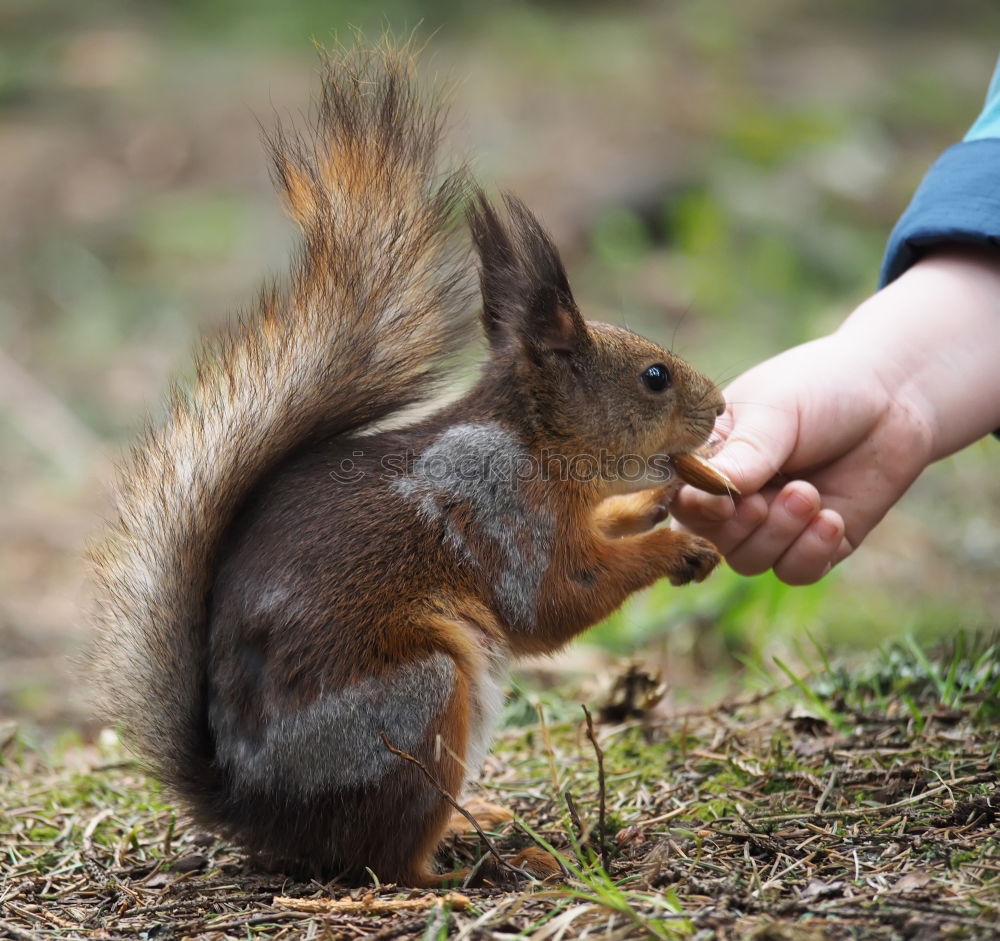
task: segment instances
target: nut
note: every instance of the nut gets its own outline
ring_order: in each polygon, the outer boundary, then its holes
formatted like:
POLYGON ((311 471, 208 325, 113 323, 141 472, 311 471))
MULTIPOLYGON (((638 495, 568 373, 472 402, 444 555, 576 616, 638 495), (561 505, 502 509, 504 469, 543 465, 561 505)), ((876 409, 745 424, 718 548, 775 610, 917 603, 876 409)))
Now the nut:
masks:
POLYGON ((702 458, 694 454, 682 454, 673 456, 674 465, 678 475, 683 481, 703 491, 716 495, 722 495, 741 496, 740 492, 730 479, 702 458))

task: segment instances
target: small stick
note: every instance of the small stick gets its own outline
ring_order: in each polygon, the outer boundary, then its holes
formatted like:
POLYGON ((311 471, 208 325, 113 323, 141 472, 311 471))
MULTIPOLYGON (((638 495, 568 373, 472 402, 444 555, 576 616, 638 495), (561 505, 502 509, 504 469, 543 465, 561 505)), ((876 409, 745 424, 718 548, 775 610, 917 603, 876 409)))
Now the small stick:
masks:
POLYGON ((86 853, 93 851, 93 837, 94 833, 100 824, 114 813, 114 808, 106 808, 94 815, 88 823, 82 835, 82 847, 86 853))
POLYGON ((493 842, 485 833, 474 816, 458 803, 441 785, 434 776, 419 759, 395 747, 388 738, 387 734, 383 731, 380 735, 384 744, 390 752, 415 765, 450 806, 468 820, 490 852, 503 867, 533 881, 537 881, 527 872, 511 864, 503 858, 493 842))
POLYGON ((577 809, 575 800, 568 787, 564 792, 564 798, 570 814, 571 819, 578 832, 581 847, 589 841, 589 833, 582 822, 577 809))
POLYGON ((192 933, 185 933, 185 928, 197 928, 200 934, 203 927, 208 928, 210 932, 224 932, 244 930, 250 927, 294 919, 298 917, 300 913, 289 911, 275 911, 227 921, 205 922, 202 918, 184 923, 173 922, 171 928, 181 932, 181 937, 193 937, 192 933))
POLYGON ((597 740, 591 714, 586 705, 582 704, 583 709, 586 719, 588 737, 592 744, 596 755, 598 766, 598 778, 599 790, 598 794, 599 806, 599 818, 598 835, 600 846, 602 865, 606 873, 610 874, 609 865, 609 857, 606 834, 606 785, 604 765, 604 754, 597 740))
POLYGON ((837 771, 835 768, 831 773, 826 785, 814 808, 814 813, 821 813, 836 784, 837 778, 837 771))
POLYGON ((0 922, 0 930, 9 934, 11 938, 16 939, 16 941, 38 941, 38 936, 30 931, 25 930, 10 922, 4 920, 0 922))
POLYGON ((480 857, 473 866, 469 869, 467 874, 460 887, 464 889, 469 888, 472 882, 482 868, 485 862, 491 854, 488 852, 480 857))
POLYGON ((342 899, 309 899, 275 896, 272 904, 277 907, 298 912, 321 914, 377 914, 430 909, 440 906, 447 905, 456 910, 465 910, 471 903, 469 897, 455 892, 449 892, 442 896, 430 894, 411 899, 383 899, 367 896, 357 900, 349 897, 342 899))

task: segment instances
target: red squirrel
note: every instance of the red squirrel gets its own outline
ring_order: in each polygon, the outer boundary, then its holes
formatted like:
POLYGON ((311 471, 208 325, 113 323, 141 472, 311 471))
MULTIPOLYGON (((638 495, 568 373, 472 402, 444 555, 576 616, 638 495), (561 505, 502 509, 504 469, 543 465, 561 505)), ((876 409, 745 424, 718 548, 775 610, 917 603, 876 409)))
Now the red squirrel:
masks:
POLYGON ((451 812, 442 790, 455 797, 480 767, 501 708, 508 665, 519 655, 552 652, 620 606, 630 594, 664 577, 677 586, 706 578, 720 557, 702 537, 661 527, 673 482, 661 458, 692 453, 705 443, 724 404, 714 384, 661 346, 619 327, 583 320, 553 241, 528 209, 512 195, 492 203, 462 169, 441 170, 442 105, 417 91, 406 54, 356 49, 323 59, 321 96, 308 134, 281 127, 268 137, 276 184, 304 236, 285 288, 268 287, 229 333, 200 353, 195 381, 173 393, 165 421, 147 430, 124 462, 117 490, 117 517, 93 551, 98 614, 92 667, 107 716, 199 823, 283 867, 360 882, 369 870, 384 881, 425 887, 442 883, 431 864, 451 812), (482 328, 490 348, 475 386, 451 405, 390 431, 384 422, 429 395, 475 330, 474 264, 462 212, 478 259, 482 328), (385 743, 423 762, 436 783, 385 743))

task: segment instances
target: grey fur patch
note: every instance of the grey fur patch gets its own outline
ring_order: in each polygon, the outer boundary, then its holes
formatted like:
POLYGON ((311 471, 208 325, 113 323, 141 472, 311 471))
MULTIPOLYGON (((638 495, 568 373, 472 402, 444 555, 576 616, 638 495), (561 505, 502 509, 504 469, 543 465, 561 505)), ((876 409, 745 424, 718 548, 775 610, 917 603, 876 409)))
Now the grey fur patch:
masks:
POLYGON ((277 783, 301 797, 332 789, 355 787, 381 779, 399 759, 387 750, 379 734, 384 731, 396 748, 412 753, 421 745, 433 720, 440 715, 453 690, 456 670, 453 660, 445 653, 437 653, 408 665, 383 679, 367 678, 354 685, 324 696, 297 714, 271 717, 261 735, 251 736, 241 731, 225 706, 214 700, 209 709, 209 720, 215 736, 217 759, 233 774, 236 784, 250 789, 271 788, 277 783))
POLYGON ((500 614, 511 627, 530 630, 536 626, 538 592, 550 559, 554 536, 554 519, 548 510, 530 507, 520 490, 523 483, 521 476, 532 467, 532 458, 511 433, 495 423, 485 424, 459 424, 447 429, 417 459, 410 477, 393 481, 394 489, 416 505, 423 519, 443 526, 445 543, 466 563, 486 568, 489 556, 496 561, 496 600, 500 614), (458 503, 471 508, 475 527, 484 543, 469 544, 449 512, 458 503))
POLYGON ((469 548, 452 519, 448 518, 436 501, 434 492, 427 489, 422 479, 402 478, 394 482, 393 487, 403 496, 416 504, 420 515, 428 522, 438 523, 444 528, 444 537, 446 544, 469 564, 477 565, 477 559, 469 548))

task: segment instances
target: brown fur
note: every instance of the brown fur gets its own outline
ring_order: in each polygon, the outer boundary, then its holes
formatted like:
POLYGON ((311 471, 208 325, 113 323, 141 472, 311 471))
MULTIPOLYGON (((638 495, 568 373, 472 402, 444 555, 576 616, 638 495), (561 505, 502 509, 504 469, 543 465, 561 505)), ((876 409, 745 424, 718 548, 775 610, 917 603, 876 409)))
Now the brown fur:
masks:
POLYGON ((478 383, 461 400, 402 430, 373 432, 372 424, 423 397, 468 325, 463 259, 449 228, 465 177, 436 175, 440 108, 417 100, 399 56, 354 52, 326 64, 313 140, 280 131, 271 140, 276 176, 290 213, 304 230, 304 248, 286 293, 266 292, 256 313, 200 360, 198 385, 174 398, 168 420, 135 448, 120 483, 120 518, 95 554, 100 615, 95 665, 109 714, 200 821, 283 866, 359 881, 369 867, 382 879, 424 886, 437 883, 428 863, 449 821, 450 806, 413 764, 385 753, 374 731, 412 739, 394 742, 430 768, 441 788, 456 796, 471 769, 467 760, 488 734, 494 674, 510 656, 553 651, 620 605, 629 594, 663 577, 678 585, 704 578, 719 559, 711 545, 692 535, 652 528, 664 515, 666 490, 600 473, 586 480, 536 472, 506 492, 492 475, 431 474, 431 457, 530 458, 548 472, 578 454, 651 456, 692 451, 709 435, 722 400, 712 384, 658 345, 622 329, 583 321, 556 250, 529 210, 511 197, 501 212, 475 191, 468 217, 481 264, 483 324, 491 350, 478 383), (654 362, 670 367, 670 388, 652 393, 639 377, 654 362))
POLYGON ((633 493, 614 495, 608 497, 598 504, 594 511, 594 522, 604 536, 612 539, 637 535, 651 529, 667 518, 669 505, 676 487, 671 484, 662 487, 652 488, 633 493))

